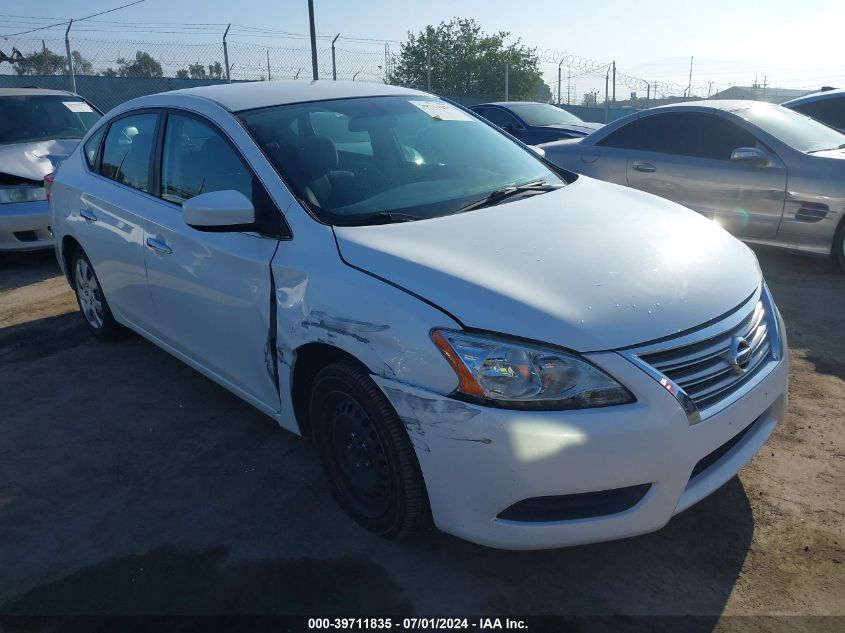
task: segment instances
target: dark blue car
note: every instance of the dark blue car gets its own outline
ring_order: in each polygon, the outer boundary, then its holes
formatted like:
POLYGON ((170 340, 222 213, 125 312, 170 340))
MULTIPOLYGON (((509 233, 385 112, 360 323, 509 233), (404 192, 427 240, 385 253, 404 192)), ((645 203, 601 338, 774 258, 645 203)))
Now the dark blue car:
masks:
POLYGON ((532 145, 570 138, 581 138, 600 128, 602 124, 583 121, 576 116, 560 108, 550 104, 533 102, 512 102, 485 103, 473 106, 470 109, 525 143, 532 145))

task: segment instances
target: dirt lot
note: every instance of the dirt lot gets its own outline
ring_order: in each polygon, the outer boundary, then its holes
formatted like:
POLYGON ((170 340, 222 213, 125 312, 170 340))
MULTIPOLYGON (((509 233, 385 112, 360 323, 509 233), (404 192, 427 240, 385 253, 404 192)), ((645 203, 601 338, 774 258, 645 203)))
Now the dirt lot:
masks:
MULTIPOLYGON (((324 486, 310 443, 280 430, 275 423, 138 336, 116 344, 99 344, 86 333, 72 296, 48 252, 0 259, 0 613, 113 614, 237 613, 404 614, 698 614, 702 630, 747 629, 750 620, 716 616, 759 614, 845 615, 845 278, 827 261, 759 249, 758 256, 786 322, 791 346, 790 414, 761 453, 733 481, 656 533, 623 541, 545 552, 492 551, 435 532, 406 544, 386 543, 360 530, 337 509, 324 486)), ((793 619, 788 630, 802 630, 808 621, 793 619)))

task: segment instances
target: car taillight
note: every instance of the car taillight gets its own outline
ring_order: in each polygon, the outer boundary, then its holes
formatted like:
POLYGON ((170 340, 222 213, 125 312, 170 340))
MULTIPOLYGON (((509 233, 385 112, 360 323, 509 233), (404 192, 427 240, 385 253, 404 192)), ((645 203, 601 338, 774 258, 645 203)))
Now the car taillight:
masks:
POLYGON ((44 178, 44 187, 47 201, 51 203, 51 191, 55 176, 55 172, 47 174, 44 178))

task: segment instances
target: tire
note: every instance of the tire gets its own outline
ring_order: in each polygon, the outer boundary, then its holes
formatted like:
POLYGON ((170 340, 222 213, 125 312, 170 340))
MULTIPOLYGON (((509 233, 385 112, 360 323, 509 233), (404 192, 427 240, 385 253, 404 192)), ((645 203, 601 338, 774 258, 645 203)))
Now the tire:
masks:
POLYGON ((81 249, 76 249, 71 258, 70 273, 80 312, 90 332, 100 340, 116 340, 123 337, 126 333, 126 329, 115 320, 106 300, 93 267, 87 256, 81 249))
POLYGON ((831 255, 842 271, 845 272, 845 218, 842 219, 835 233, 831 255))
POLYGON ((405 429, 395 410, 367 373, 351 362, 341 361, 328 365, 317 374, 312 385, 310 407, 313 437, 324 473, 337 503, 362 527, 384 538, 398 540, 411 536, 430 524, 430 511, 423 478, 415 452, 405 429))

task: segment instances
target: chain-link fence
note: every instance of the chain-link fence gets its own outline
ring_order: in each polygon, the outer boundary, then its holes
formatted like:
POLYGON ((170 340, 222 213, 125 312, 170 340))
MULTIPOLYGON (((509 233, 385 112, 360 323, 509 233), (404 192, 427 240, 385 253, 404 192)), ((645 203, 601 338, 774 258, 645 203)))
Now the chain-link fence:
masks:
MULTIPOLYGON (((136 96, 180 88, 226 82, 277 80, 312 80, 312 61, 309 37, 303 35, 234 25, 140 25, 136 28, 127 23, 89 23, 53 25, 39 32, 49 36, 42 38, 30 30, 0 38, 0 87, 32 86, 73 90, 104 110, 136 96)), ((703 98, 717 91, 712 82, 706 87, 685 86, 646 80, 617 71, 615 63, 605 63, 557 51, 532 49, 543 81, 530 99, 557 103, 576 110, 586 120, 605 122, 630 112, 630 108, 644 108, 671 100, 703 98)), ((396 81, 400 46, 398 42, 336 36, 317 37, 317 63, 320 78, 376 82, 396 81)), ((505 65, 471 67, 462 75, 463 59, 434 57, 429 59, 410 87, 425 89, 429 86, 466 105, 488 100, 508 100, 508 72, 505 65), (486 93, 480 95, 476 87, 486 85, 486 93)))
MULTIPOLYGON (((155 40, 146 41, 78 38, 59 39, 53 38, 19 38, 0 42, 4 63, 0 62, 0 87, 32 85, 37 87, 74 90, 102 109, 108 109, 129 98, 161 91, 223 82, 312 79, 311 51, 307 41, 298 40, 269 44, 235 40, 190 43, 155 40)), ((317 49, 319 76, 326 79, 384 82, 396 57, 389 43, 361 43, 339 39, 333 43, 322 38, 317 49)))

